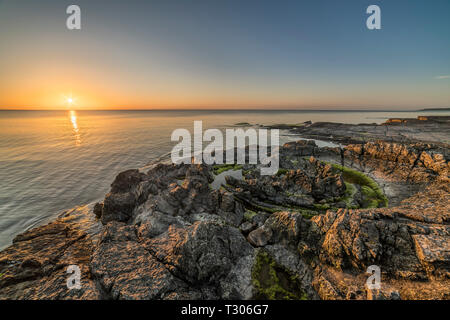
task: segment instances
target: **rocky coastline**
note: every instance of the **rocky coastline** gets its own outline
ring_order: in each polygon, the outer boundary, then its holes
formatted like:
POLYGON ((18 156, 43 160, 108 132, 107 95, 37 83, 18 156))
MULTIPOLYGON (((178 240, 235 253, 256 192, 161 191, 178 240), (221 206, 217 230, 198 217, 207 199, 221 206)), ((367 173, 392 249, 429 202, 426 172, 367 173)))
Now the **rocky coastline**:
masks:
POLYGON ((381 125, 372 124, 350 125, 331 123, 308 123, 282 127, 305 138, 325 140, 344 144, 343 148, 319 147, 312 141, 289 142, 280 148, 280 169, 275 176, 261 176, 257 166, 248 164, 239 166, 177 165, 162 162, 142 169, 131 169, 118 174, 102 202, 78 207, 65 212, 49 224, 35 228, 15 237, 11 246, 0 252, 0 299, 323 299, 450 299, 450 212, 449 155, 450 121, 445 117, 399 121, 389 121, 381 125), (78 265, 81 272, 81 288, 69 290, 66 286, 68 265, 78 265), (381 289, 370 289, 366 286, 368 266, 377 265, 381 271, 381 289), (227 174, 223 184, 217 188, 211 186, 221 173, 239 171, 242 178, 227 174))

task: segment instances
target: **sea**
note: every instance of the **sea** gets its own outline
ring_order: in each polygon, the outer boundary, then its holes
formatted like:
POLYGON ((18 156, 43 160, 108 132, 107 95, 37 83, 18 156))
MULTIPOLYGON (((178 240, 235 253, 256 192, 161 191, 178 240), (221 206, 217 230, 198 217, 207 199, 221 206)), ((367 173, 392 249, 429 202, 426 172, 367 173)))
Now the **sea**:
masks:
MULTIPOLYGON (((183 128, 193 132, 193 124, 195 120, 203 120, 203 129, 214 128, 223 130, 239 123, 248 123, 254 125, 296 124, 308 121, 316 122, 321 121, 348 123, 381 123, 390 118, 414 118, 420 115, 450 115, 449 111, 394 112, 390 111, 344 111, 266 110, 206 110, 78 111, 73 110, 55 111, 6 111, 0 111, 0 249, 7 247, 15 236, 31 228, 48 222, 64 210, 103 199, 116 175, 123 170, 142 167, 168 154, 176 143, 171 141, 171 135, 174 129, 183 128)), ((280 143, 302 138, 281 131, 280 143)), ((329 142, 318 141, 319 144, 325 145, 329 142)))

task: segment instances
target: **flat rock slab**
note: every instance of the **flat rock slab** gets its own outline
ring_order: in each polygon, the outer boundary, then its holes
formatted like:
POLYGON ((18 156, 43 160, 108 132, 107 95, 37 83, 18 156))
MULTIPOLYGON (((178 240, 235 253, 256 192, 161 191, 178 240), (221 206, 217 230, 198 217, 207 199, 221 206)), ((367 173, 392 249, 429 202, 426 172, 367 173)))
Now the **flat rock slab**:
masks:
POLYGON ((446 237, 437 235, 413 235, 412 237, 415 245, 417 256, 421 262, 430 272, 434 271, 435 267, 443 266, 447 266, 447 272, 443 272, 440 276, 445 276, 444 274, 449 275, 450 265, 450 237, 446 237))

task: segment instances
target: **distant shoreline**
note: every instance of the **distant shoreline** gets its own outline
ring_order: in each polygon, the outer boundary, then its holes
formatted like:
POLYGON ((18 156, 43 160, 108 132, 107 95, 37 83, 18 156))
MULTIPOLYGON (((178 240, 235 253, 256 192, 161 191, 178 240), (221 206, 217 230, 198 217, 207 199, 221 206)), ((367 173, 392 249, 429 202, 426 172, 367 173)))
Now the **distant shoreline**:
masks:
POLYGON ((419 112, 426 111, 450 111, 450 108, 426 108, 428 109, 424 109, 418 110, 419 112))

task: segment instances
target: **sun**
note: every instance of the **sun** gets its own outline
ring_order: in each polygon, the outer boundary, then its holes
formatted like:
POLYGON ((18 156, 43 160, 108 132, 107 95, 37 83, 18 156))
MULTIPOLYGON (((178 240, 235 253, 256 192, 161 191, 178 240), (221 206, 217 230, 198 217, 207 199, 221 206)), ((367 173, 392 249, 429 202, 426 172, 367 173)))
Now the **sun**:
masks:
POLYGON ((72 94, 68 95, 63 95, 65 105, 68 107, 70 107, 74 105, 76 105, 76 101, 75 97, 72 96, 72 94))

